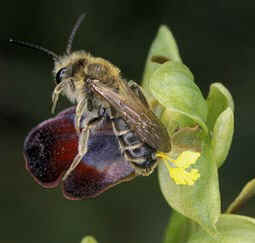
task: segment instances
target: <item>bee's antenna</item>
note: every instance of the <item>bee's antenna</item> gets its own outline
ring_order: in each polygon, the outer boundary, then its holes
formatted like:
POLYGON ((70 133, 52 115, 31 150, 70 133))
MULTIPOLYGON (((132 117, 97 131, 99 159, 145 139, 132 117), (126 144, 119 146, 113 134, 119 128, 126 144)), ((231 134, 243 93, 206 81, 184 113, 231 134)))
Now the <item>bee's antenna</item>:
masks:
POLYGON ((58 59, 58 55, 52 51, 49 50, 39 45, 33 44, 26 42, 18 40, 17 40, 10 38, 9 41, 10 43, 14 43, 14 44, 26 47, 33 49, 38 50, 47 54, 50 56, 55 60, 56 60, 58 59))
POLYGON ((67 47, 66 49, 66 53, 69 54, 71 53, 72 43, 76 33, 80 25, 84 19, 86 15, 86 13, 84 13, 80 15, 75 24, 73 28, 69 38, 68 41, 67 47))

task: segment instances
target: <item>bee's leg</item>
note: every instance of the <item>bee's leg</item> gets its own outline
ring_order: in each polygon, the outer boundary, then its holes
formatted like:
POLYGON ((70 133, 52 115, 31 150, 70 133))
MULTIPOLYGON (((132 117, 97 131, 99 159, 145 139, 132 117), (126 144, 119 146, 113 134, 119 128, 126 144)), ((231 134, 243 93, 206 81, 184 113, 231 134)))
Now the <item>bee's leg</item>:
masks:
POLYGON ((78 153, 75 157, 70 166, 63 177, 63 181, 66 180, 66 179, 69 175, 78 165, 87 151, 87 144, 90 132, 90 131, 89 127, 87 127, 83 129, 80 134, 79 141, 78 149, 78 153))
POLYGON ((131 79, 128 83, 129 87, 133 90, 144 104, 148 107, 149 107, 149 105, 143 93, 142 89, 137 83, 132 80, 131 79))
POLYGON ((123 120, 117 113, 113 108, 110 107, 106 109, 106 113, 110 119, 111 121, 113 132, 117 139, 119 144, 119 148, 121 152, 122 156, 123 154, 125 149, 124 148, 124 143, 121 141, 120 136, 129 132, 130 130, 126 124, 123 120), (117 126, 118 123, 118 128, 117 126))
POLYGON ((66 179, 69 175, 79 164, 83 157, 86 153, 88 148, 88 141, 91 130, 92 130, 103 121, 103 119, 102 117, 98 117, 89 122, 89 124, 82 129, 80 134, 79 136, 78 153, 75 157, 72 163, 68 169, 63 177, 63 180, 67 180, 66 179))
POLYGON ((54 113, 55 111, 56 106, 58 99, 58 98, 60 94, 65 88, 66 86, 69 82, 69 80, 65 80, 63 81, 56 86, 53 92, 52 97, 52 107, 51 112, 54 113))
POLYGON ((80 122, 83 114, 87 107, 87 99, 86 97, 84 98, 77 104, 76 108, 75 123, 75 128, 77 132, 78 135, 80 132, 80 122))
POLYGON ((130 132, 130 129, 124 120, 120 117, 119 116, 114 109, 110 108, 106 110, 107 114, 109 117, 111 121, 114 134, 118 139, 119 146, 122 153, 123 153, 125 149, 124 150, 124 145, 120 138, 119 137, 126 134, 130 132))
POLYGON ((111 120, 113 120, 115 117, 115 113, 112 107, 108 107, 107 109, 106 107, 104 114, 108 116, 110 119, 111 120))

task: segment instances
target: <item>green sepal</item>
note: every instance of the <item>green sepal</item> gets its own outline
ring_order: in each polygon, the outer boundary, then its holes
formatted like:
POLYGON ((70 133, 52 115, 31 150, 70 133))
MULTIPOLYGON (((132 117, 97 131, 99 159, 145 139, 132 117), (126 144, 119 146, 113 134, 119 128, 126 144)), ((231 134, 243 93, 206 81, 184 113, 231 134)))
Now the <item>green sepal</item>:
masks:
POLYGON ((146 62, 143 78, 142 85, 147 94, 146 97, 149 97, 149 103, 153 102, 153 98, 149 88, 149 83, 151 76, 156 69, 162 65, 153 59, 153 57, 163 57, 167 60, 171 60, 177 62, 182 62, 176 42, 171 32, 167 27, 163 25, 163 26, 160 27, 158 32, 151 46, 146 62))

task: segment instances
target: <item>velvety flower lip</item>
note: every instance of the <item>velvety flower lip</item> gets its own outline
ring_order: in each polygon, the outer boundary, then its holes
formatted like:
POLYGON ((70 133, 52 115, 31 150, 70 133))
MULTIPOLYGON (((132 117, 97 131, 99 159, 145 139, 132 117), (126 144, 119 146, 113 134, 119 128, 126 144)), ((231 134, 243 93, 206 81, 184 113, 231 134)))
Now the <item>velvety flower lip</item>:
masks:
MULTIPOLYGON (((25 140, 24 147, 24 155, 26 162, 26 168, 35 180, 38 183, 44 187, 49 188, 56 187, 61 181, 63 175, 70 165, 77 153, 78 141, 78 137, 75 130, 74 124, 75 108, 73 107, 60 113, 54 118, 44 121, 34 128, 30 132, 25 140)), ((84 199, 97 196, 111 187, 124 181, 133 179, 135 176, 133 167, 126 161, 122 158, 119 148, 118 142, 113 132, 110 121, 106 120, 101 127, 100 127, 90 136, 88 146, 88 152, 77 167, 62 184, 64 196, 69 199, 75 200, 84 199)))

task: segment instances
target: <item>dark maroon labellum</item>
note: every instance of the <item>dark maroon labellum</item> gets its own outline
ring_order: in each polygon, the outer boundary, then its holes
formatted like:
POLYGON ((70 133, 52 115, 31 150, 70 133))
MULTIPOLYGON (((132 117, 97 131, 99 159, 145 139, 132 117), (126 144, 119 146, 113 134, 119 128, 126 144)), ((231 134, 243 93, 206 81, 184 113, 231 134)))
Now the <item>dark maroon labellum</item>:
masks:
MULTIPOLYGON (((69 199, 76 200, 89 198, 97 196, 111 187, 121 182, 129 180, 135 177, 134 170, 131 166, 121 155, 118 142, 113 132, 110 120, 106 120, 95 132, 91 134, 88 144, 88 151, 82 161, 63 183, 63 192, 65 197, 69 199)), ((57 115, 55 118, 44 121, 30 131, 26 139, 24 145, 24 155, 26 162, 26 167, 36 181, 44 187, 49 188, 56 187, 60 182, 65 172, 72 162, 77 153, 78 139, 74 125, 75 108, 72 107, 57 115)))

